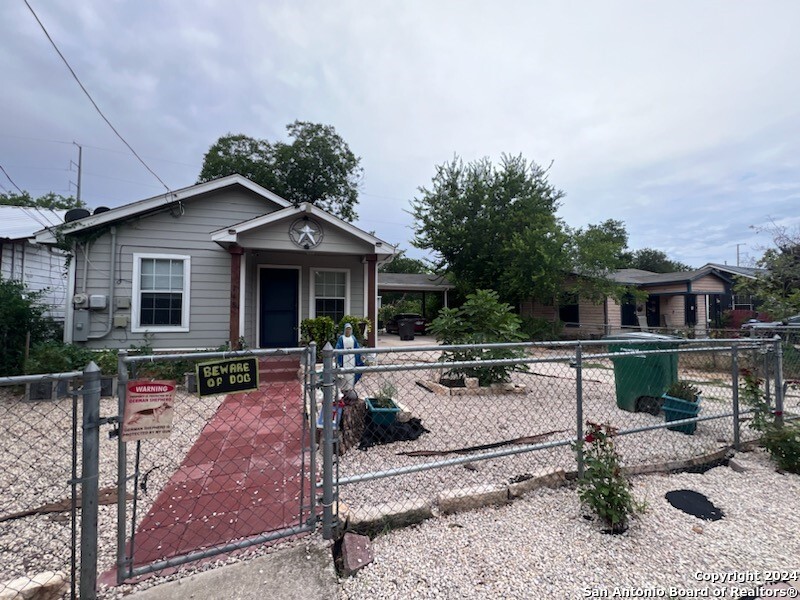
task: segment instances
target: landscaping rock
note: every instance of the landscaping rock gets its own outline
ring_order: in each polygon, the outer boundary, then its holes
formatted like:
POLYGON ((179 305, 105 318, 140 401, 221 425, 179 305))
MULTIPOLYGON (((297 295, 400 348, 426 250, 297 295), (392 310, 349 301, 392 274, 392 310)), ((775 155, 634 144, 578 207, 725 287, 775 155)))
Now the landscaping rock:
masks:
POLYGON ((431 503, 423 498, 406 498, 401 501, 391 502, 369 506, 369 505, 357 508, 351 508, 348 512, 348 526, 350 530, 367 533, 380 530, 386 527, 400 527, 421 522, 433 516, 431 503))
POLYGON ((446 491, 439 495, 438 500, 438 505, 440 510, 443 514, 447 514, 470 510, 490 505, 508 504, 508 489, 505 487, 498 487, 490 485, 480 485, 471 487, 446 491))
POLYGON ((544 487, 558 487, 562 485, 566 482, 566 474, 564 470, 552 470, 544 469, 536 472, 530 477, 509 484, 508 489, 509 498, 518 498, 534 490, 544 487))
POLYGON ((351 533, 349 532, 344 534, 342 545, 342 567, 344 576, 349 576, 360 569, 372 562, 374 558, 372 552, 370 540, 367 536, 351 533))
POLYGON ((58 571, 48 571, 39 574, 32 578, 24 577, 0 584, 0 600, 54 600, 63 596, 68 592, 69 584, 65 573, 58 571))
POLYGON ((742 473, 748 470, 742 463, 734 459, 729 459, 728 465, 731 469, 738 473, 742 473))

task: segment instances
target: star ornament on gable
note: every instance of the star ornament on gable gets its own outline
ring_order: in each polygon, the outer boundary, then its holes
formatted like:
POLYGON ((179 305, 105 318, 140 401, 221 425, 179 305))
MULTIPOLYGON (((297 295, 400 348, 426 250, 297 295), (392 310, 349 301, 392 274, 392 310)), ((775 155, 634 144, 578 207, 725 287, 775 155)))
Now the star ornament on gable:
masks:
POLYGON ((321 225, 312 219, 304 217, 293 222, 290 228, 289 233, 290 237, 295 245, 307 250, 317 247, 321 243, 323 236, 323 231, 321 225))

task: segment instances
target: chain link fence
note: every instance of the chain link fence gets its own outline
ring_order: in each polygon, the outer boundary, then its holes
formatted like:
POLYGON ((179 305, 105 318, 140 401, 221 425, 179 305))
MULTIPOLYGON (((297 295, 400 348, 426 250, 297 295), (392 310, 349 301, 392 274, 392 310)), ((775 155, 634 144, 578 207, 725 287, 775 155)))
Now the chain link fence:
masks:
MULTIPOLYGON (((723 458, 728 449, 757 439, 747 426, 748 406, 739 406, 738 369, 747 368, 772 382, 771 396, 775 400, 776 342, 762 339, 726 340, 677 340, 662 346, 636 340, 511 344, 476 347, 443 347, 373 350, 371 367, 334 367, 337 385, 333 396, 343 414, 334 452, 340 522, 375 522, 390 513, 407 514, 446 511, 451 499, 475 495, 502 502, 515 493, 513 485, 545 476, 564 479, 580 469, 572 443, 581 438, 587 422, 607 424, 618 430, 617 448, 625 465, 634 472, 675 468, 723 458), (662 407, 662 394, 674 379, 699 387, 702 397, 695 415, 683 407, 662 407), (359 374, 355 389, 360 399, 379 399, 391 391, 398 410, 392 414, 364 409, 361 402, 350 402, 343 392, 359 374), (507 382, 496 382, 506 370, 507 382)), ((350 356, 354 351, 333 351, 334 358, 350 356)))
POLYGON ((316 466, 311 448, 316 422, 307 415, 314 414, 313 399, 307 392, 306 377, 312 376, 306 349, 127 357, 120 353, 120 415, 139 384, 181 381, 170 406, 159 416, 149 407, 142 418, 126 415, 124 419, 131 427, 148 419, 171 424, 171 431, 162 439, 120 440, 121 468, 118 475, 120 498, 117 538, 117 582, 224 554, 241 552, 250 547, 312 531, 316 521, 314 487, 316 466))
POLYGON ((78 459, 81 449, 79 429, 82 417, 80 371, 44 375, 0 378, 0 597, 13 597, 13 593, 44 586, 53 591, 56 596, 63 594, 75 598, 78 578, 77 567, 80 552, 76 537, 79 532, 78 511, 81 501, 78 489, 78 459))

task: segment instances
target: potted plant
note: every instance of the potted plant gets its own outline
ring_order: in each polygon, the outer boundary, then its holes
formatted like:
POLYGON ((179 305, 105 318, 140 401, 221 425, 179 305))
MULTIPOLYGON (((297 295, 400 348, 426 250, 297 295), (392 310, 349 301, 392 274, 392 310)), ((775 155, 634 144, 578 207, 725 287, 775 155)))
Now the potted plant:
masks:
MULTIPOLYGON (((669 422, 696 417, 700 411, 701 390, 690 382, 683 380, 677 380, 670 385, 666 392, 662 395, 663 401, 662 407, 664 411, 666 421, 669 422)), ((669 426, 668 430, 677 431, 691 435, 696 431, 696 423, 669 426)))
POLYGON ((393 398, 397 395, 397 387, 390 381, 385 381, 380 384, 378 391, 374 397, 368 397, 364 399, 373 424, 380 425, 390 425, 394 423, 400 410, 393 398))

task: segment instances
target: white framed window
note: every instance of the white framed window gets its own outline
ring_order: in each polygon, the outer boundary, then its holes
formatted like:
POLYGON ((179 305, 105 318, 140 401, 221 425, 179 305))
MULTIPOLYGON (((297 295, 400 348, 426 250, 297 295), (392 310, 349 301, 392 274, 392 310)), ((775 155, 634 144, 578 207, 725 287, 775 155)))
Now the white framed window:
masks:
POLYGON ((337 325, 350 310, 349 277, 349 270, 343 269, 311 269, 311 276, 312 280, 311 285, 312 292, 310 312, 313 317, 329 316, 337 325))
POLYGON ((132 332, 163 331, 189 332, 190 255, 146 254, 134 253, 133 258, 132 327, 132 332))

